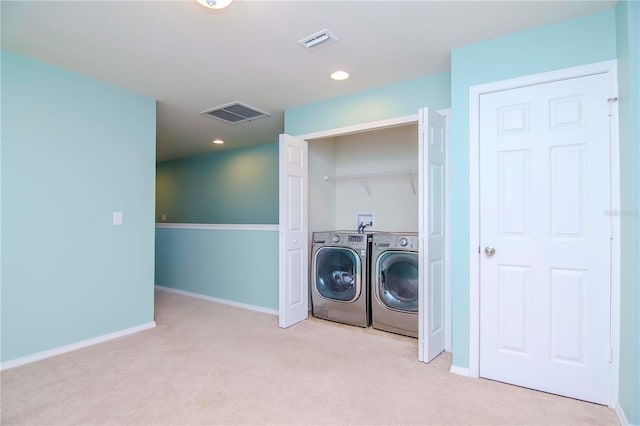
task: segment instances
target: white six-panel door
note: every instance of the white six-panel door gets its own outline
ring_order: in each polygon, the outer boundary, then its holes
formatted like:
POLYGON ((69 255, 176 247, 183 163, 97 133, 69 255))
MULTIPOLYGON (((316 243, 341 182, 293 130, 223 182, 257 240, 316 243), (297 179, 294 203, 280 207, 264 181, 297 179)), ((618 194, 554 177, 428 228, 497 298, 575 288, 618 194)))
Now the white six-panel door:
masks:
POLYGON ((279 325, 284 328, 288 327, 308 317, 308 269, 309 260, 308 227, 308 142, 285 134, 280 134, 279 159, 279 263, 279 325))
POLYGON ((608 98, 608 80, 605 73, 486 94, 480 100, 480 376, 492 379, 603 404, 609 403, 610 381, 610 289, 611 223, 606 213, 610 208, 610 162, 608 98))
POLYGON ((436 112, 423 107, 419 113, 419 237, 419 334, 419 360, 429 362, 445 349, 445 182, 446 147, 445 130, 445 118, 436 112))

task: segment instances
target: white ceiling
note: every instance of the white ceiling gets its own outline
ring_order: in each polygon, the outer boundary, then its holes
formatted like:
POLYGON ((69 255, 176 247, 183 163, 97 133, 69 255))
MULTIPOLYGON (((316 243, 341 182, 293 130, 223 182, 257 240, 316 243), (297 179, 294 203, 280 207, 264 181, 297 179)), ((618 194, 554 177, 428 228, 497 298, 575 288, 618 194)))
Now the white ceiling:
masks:
POLYGON ((615 0, 497 1, 237 1, 222 11, 206 9, 192 0, 173 1, 1 1, 2 48, 115 85, 157 100, 157 161, 272 142, 283 132, 283 113, 285 109, 450 70, 450 49, 517 31, 605 10, 615 5, 615 0), (198 112, 236 100, 271 113, 270 117, 235 125, 200 116, 198 112), (308 52, 296 42, 326 27, 340 40, 314 52, 308 52), (332 81, 328 74, 340 68, 351 72, 351 78, 341 82, 332 81), (212 145, 213 138, 225 139, 225 145, 212 145))

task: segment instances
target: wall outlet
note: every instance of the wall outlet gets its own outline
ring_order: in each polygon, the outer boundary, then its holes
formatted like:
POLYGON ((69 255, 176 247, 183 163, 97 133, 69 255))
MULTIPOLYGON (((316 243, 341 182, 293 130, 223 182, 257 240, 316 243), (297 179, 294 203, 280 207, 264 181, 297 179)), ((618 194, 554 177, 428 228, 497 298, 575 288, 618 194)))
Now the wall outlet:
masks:
POLYGON ((113 225, 122 225, 123 221, 123 213, 121 212, 113 212, 113 225))
POLYGON ((164 223, 166 220, 166 214, 162 214, 161 217, 161 219, 164 223))
POLYGON ((366 229, 370 229, 373 227, 374 221, 374 214, 372 213, 356 213, 356 228, 359 230, 361 226, 368 225, 366 229))

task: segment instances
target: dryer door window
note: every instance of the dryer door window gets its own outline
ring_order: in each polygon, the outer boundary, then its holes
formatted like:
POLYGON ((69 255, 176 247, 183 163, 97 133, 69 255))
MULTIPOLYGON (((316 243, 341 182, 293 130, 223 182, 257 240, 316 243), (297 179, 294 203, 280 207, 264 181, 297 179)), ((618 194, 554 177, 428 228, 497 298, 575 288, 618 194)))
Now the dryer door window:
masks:
POLYGON ((414 252, 392 251, 388 251, 381 254, 376 261, 377 280, 376 293, 379 300, 383 305, 390 309, 408 312, 418 312, 418 254, 414 252))
POLYGON ((317 291, 321 296, 327 299, 344 302, 351 302, 356 300, 360 294, 360 276, 361 262, 359 257, 356 252, 348 248, 330 247, 322 247, 316 252, 314 262, 315 268, 314 284, 317 291))

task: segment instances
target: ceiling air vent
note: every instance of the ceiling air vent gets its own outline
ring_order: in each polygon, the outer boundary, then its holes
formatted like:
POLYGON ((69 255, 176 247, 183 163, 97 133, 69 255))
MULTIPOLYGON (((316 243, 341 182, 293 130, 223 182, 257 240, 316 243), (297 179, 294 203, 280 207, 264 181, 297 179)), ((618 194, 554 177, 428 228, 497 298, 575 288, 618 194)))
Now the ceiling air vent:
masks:
POLYGON ((200 114, 221 120, 228 123, 236 124, 252 120, 270 115, 271 114, 237 101, 200 112, 200 114))
POLYGON ((302 46, 311 51, 313 51, 319 48, 327 45, 337 40, 337 37, 332 34, 328 29, 324 29, 299 41, 302 46))

